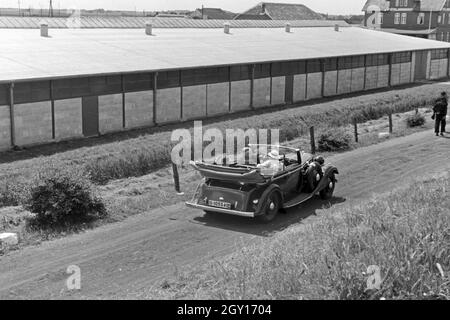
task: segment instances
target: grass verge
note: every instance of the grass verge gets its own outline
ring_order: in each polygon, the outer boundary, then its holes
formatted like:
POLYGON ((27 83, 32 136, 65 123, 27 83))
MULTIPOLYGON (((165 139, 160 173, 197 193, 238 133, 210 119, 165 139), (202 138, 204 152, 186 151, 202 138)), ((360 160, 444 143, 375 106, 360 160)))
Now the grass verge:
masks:
POLYGON ((221 261, 212 262, 202 269, 181 274, 178 278, 170 281, 165 280, 160 286, 149 293, 144 293, 141 297, 156 299, 370 299, 450 299, 450 199, 450 177, 426 180, 375 198, 357 206, 343 206, 337 210, 329 209, 322 219, 309 225, 294 227, 280 235, 243 249, 239 252, 221 261), (379 267, 381 284, 378 288, 368 288, 370 265, 379 267))

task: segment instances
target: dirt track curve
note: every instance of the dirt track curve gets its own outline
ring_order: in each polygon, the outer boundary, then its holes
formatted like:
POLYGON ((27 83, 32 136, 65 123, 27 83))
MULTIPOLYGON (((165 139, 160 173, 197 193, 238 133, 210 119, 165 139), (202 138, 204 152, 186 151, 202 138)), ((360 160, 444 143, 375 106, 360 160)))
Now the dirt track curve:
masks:
MULTIPOLYGON (((77 235, 45 243, 38 247, 29 247, 0 258, 0 299, 45 298, 125 298, 137 292, 143 292, 164 278, 192 266, 232 252, 238 247, 259 238, 272 236, 290 226, 300 223, 308 223, 320 218, 320 211, 326 203, 319 200, 314 200, 292 210, 285 215, 281 215, 271 225, 260 225, 251 220, 231 216, 205 218, 201 212, 186 208, 181 204, 130 218, 123 222, 109 225, 77 235), (70 292, 66 289, 66 270, 69 265, 78 265, 81 269, 82 291, 70 292)), ((434 137, 432 132, 426 131, 335 156, 329 160, 340 169, 339 181, 332 205, 336 206, 369 197, 374 193, 389 191, 399 183, 425 175, 450 171, 450 139, 434 137)))

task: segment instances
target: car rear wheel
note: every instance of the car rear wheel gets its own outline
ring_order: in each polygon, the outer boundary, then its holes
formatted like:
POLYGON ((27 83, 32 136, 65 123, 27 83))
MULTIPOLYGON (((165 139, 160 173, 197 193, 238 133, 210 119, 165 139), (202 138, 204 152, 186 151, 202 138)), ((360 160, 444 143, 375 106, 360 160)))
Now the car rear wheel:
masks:
POLYGON ((333 174, 333 176, 328 177, 328 180, 327 187, 321 191, 320 192, 320 197, 324 200, 330 200, 333 196, 333 195, 335 188, 336 181, 333 174))
POLYGON ((258 217, 260 221, 264 223, 268 223, 274 220, 280 210, 281 203, 281 199, 278 193, 279 192, 272 192, 268 197, 264 206, 263 213, 263 214, 258 217))

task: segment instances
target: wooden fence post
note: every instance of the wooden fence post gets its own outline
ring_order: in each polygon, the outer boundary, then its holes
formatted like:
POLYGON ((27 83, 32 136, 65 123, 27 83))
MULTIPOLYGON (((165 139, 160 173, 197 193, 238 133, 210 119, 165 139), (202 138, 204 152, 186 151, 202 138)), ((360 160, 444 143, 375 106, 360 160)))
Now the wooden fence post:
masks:
POLYGON ((388 114, 389 122, 389 133, 392 134, 393 132, 393 124, 392 113, 390 113, 388 114))
POLYGON ((175 187, 175 189, 178 195, 184 195, 184 194, 181 190, 179 178, 178 166, 174 163, 172 161, 173 176, 175 187))
POLYGON ((310 133, 311 149, 311 153, 314 154, 316 153, 315 136, 314 127, 313 125, 311 128, 310 126, 310 133))
POLYGON ((358 129, 357 124, 358 126, 357 120, 355 117, 354 122, 354 129, 355 141, 357 144, 359 140, 358 137, 358 129))

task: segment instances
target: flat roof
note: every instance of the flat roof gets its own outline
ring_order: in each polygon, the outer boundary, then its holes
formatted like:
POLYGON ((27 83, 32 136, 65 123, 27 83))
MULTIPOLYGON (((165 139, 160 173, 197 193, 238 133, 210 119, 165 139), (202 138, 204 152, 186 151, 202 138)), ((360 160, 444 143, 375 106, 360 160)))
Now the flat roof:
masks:
POLYGON ((294 27, 332 27, 337 24, 343 27, 349 25, 345 21, 337 20, 293 20, 289 21, 277 20, 211 20, 180 18, 171 18, 157 17, 153 18, 141 17, 106 17, 84 16, 70 18, 64 17, 16 17, 0 16, 0 28, 25 29, 33 28, 38 29, 42 21, 46 22, 50 28, 59 28, 66 29, 71 27, 76 22, 79 28, 95 29, 100 28, 129 29, 137 28, 142 29, 148 21, 152 23, 154 28, 223 28, 224 23, 227 22, 234 28, 283 28, 288 21, 294 27))
POLYGON ((113 74, 136 72, 146 72, 199 67, 295 60, 418 50, 450 48, 450 43, 411 37, 354 27, 341 28, 339 33, 332 28, 294 28, 290 34, 279 28, 243 29, 231 29, 231 34, 226 34, 220 29, 157 29, 154 36, 147 36, 143 29, 50 29, 48 38, 40 37, 38 29, 0 29, 0 82, 59 78, 90 75, 113 74))

